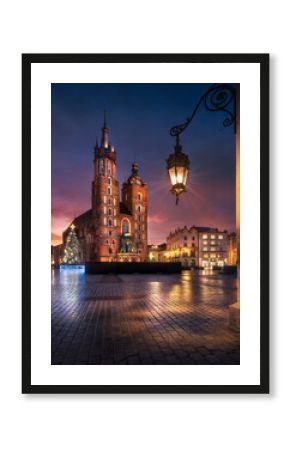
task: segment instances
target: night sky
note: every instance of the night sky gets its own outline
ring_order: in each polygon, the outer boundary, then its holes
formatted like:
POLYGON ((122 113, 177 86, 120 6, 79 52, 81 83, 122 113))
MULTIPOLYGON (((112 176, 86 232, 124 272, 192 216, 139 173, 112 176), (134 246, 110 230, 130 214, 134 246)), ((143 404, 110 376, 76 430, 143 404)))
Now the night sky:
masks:
POLYGON ((171 126, 182 123, 192 112, 200 96, 211 85, 207 84, 52 84, 52 244, 60 243, 62 231, 72 222, 73 218, 91 207, 91 185, 93 174, 93 150, 96 140, 100 141, 104 108, 107 112, 107 122, 110 133, 110 143, 115 146, 117 154, 117 178, 120 184, 130 175, 132 162, 136 160, 139 165, 139 173, 143 180, 148 183, 149 195, 149 243, 163 243, 171 230, 185 225, 210 226, 231 231, 235 230, 235 135, 232 127, 224 128, 222 122, 225 117, 222 112, 214 113, 206 111, 202 105, 193 121, 180 137, 183 150, 190 158, 190 169, 187 192, 181 195, 178 206, 175 205, 175 198, 169 191, 170 187, 165 161, 169 154, 173 152, 174 140, 169 134, 171 126))

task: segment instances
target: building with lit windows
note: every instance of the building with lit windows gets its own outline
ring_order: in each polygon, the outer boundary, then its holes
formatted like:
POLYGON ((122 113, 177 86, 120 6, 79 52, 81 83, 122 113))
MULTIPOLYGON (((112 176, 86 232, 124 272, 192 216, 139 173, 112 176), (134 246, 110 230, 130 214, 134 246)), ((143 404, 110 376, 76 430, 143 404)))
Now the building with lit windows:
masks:
MULTIPOLYGON (((132 171, 127 181, 123 183, 120 196, 119 183, 116 176, 116 164, 117 156, 115 148, 109 143, 109 130, 104 119, 101 143, 94 148, 94 176, 92 184, 92 208, 72 220, 80 245, 80 262, 90 262, 94 261, 105 262, 126 261, 130 262, 137 261, 145 261, 147 257, 147 224, 148 192, 147 185, 140 177, 137 163, 132 163, 132 171)), ((70 227, 63 232, 63 241, 65 244, 70 227)))
POLYGON ((166 262, 166 253, 167 255, 166 243, 161 243, 163 244, 155 245, 148 245, 148 260, 151 262, 166 262))
POLYGON ((222 267, 228 264, 227 256, 227 238, 228 234, 227 231, 220 231, 217 229, 210 229, 206 231, 199 230, 199 266, 206 268, 222 267))
POLYGON ((185 227, 176 229, 175 231, 170 233, 166 241, 166 250, 164 254, 167 261, 181 262, 183 267, 202 267, 207 268, 222 267, 228 263, 227 258, 227 231, 220 231, 216 228, 204 227, 199 227, 193 226, 189 228, 185 227))
POLYGON ((176 262, 181 262, 183 267, 192 267, 198 266, 198 229, 195 227, 188 228, 186 227, 176 229, 175 231, 170 233, 166 240, 166 256, 169 261, 176 262))

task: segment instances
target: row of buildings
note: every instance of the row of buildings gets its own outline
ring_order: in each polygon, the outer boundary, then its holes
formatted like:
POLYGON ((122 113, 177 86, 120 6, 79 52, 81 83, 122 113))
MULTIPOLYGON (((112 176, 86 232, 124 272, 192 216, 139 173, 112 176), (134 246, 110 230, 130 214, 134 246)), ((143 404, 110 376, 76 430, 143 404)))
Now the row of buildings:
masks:
POLYGON ((220 231, 216 228, 191 226, 189 229, 185 226, 174 231, 167 236, 166 243, 159 245, 148 245, 148 260, 154 262, 181 262, 184 267, 202 267, 206 268, 221 267, 228 265, 236 265, 237 261, 237 257, 236 234, 225 231, 220 231))
MULTIPOLYGON (((116 166, 117 154, 115 148, 110 144, 108 127, 104 119, 100 144, 97 142, 94 149, 94 173, 91 194, 91 208, 72 220, 72 224, 79 243, 79 262, 95 261, 104 262, 121 262, 160 261, 164 262, 181 261, 184 266, 207 267, 231 265, 236 263, 236 248, 235 235, 212 228, 198 227, 185 228, 176 230, 167 237, 166 243, 159 245, 148 245, 148 187, 139 174, 138 164, 133 163, 131 173, 126 181, 122 184, 121 193, 116 175, 116 166)), ((63 244, 53 246, 51 260, 54 265, 64 262, 65 245, 72 226, 63 231, 63 244)))

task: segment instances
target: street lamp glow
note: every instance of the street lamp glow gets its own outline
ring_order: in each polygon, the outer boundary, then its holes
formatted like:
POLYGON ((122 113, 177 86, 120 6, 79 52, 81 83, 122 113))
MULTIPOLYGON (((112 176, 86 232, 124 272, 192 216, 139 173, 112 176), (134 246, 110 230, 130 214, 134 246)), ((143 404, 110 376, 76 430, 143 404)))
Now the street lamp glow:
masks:
POLYGON ((182 152, 182 147, 179 142, 179 136, 176 136, 176 140, 175 151, 174 153, 170 154, 167 160, 167 168, 170 181, 172 186, 171 191, 176 197, 176 204, 178 204, 179 197, 182 193, 186 191, 186 185, 188 177, 189 167, 189 159, 187 155, 182 152))

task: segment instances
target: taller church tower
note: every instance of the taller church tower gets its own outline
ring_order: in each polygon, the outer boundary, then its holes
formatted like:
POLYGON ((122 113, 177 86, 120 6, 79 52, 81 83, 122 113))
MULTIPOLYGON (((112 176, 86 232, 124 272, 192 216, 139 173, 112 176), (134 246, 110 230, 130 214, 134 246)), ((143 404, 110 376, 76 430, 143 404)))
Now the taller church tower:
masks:
POLYGON ((109 130, 107 126, 105 114, 100 147, 97 142, 94 151, 94 179, 92 185, 92 216, 95 232, 95 259, 99 261, 113 261, 116 259, 120 243, 117 219, 119 215, 120 202, 119 199, 119 183, 116 178, 116 152, 113 146, 110 145, 109 138, 109 130))

